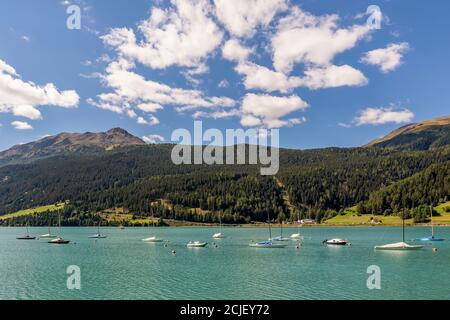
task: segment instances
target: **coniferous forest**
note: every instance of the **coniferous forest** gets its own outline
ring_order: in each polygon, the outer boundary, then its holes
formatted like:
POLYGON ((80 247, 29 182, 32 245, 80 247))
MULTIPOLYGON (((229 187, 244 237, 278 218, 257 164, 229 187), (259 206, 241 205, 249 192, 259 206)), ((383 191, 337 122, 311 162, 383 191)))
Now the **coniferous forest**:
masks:
MULTIPOLYGON (((309 218, 320 222, 341 213, 345 208, 358 205, 359 214, 395 214, 404 209, 415 209, 449 199, 450 147, 446 146, 427 150, 402 150, 376 147, 343 149, 333 148, 301 151, 280 149, 280 172, 275 176, 260 176, 258 165, 174 165, 170 160, 172 145, 136 145, 100 152, 67 153, 23 163, 0 166, 0 215, 45 205, 66 202, 63 212, 63 223, 67 225, 109 224, 100 213, 120 207, 134 218, 155 217, 161 225, 167 219, 207 223, 217 223, 220 217, 223 223, 246 223, 266 220, 268 212, 273 220, 285 221, 309 218)), ((54 212, 46 215, 33 215, 0 220, 1 224, 11 225, 28 223, 38 225, 54 224, 57 219, 54 212)))

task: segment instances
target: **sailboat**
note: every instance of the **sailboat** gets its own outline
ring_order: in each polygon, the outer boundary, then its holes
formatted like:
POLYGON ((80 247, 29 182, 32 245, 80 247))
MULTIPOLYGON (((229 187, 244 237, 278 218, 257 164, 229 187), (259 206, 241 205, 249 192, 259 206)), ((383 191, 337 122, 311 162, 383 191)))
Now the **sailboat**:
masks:
POLYGON ((389 244, 381 246, 375 246, 375 249, 378 250, 406 251, 411 250, 417 250, 423 248, 423 246, 419 245, 410 245, 405 242, 405 227, 404 216, 402 216, 402 222, 403 220, 402 229, 402 235, 403 241, 398 243, 389 244))
POLYGON ((219 232, 214 234, 212 237, 215 239, 218 239, 225 238, 225 236, 222 232, 222 225, 221 216, 219 212, 219 232))
POLYGON ((94 235, 89 236, 89 238, 99 239, 103 239, 108 237, 106 235, 102 235, 100 232, 100 223, 99 221, 98 229, 98 233, 94 235))
POLYGON ((28 228, 28 223, 26 226, 26 235, 15 238, 18 240, 34 240, 37 238, 33 236, 30 236, 28 228))
POLYGON ((291 238, 283 237, 283 221, 281 221, 280 226, 280 236, 275 237, 272 239, 269 238, 269 241, 273 240, 274 241, 280 241, 278 242, 285 241, 289 241, 290 239, 291 238))
POLYGON ((419 241, 434 241, 432 242, 441 241, 445 241, 445 239, 443 238, 436 238, 434 232, 434 227, 432 219, 433 219, 433 210, 431 206, 430 205, 431 219, 431 227, 432 235, 430 237, 418 238, 414 240, 419 241))
POLYGON ((270 216, 268 212, 268 219, 269 235, 269 239, 270 240, 256 243, 250 243, 249 245, 250 247, 259 248, 284 248, 288 245, 281 243, 274 243, 272 240, 272 233, 271 231, 270 216))
POLYGON ((48 233, 43 235, 40 235, 39 238, 47 239, 56 238, 56 235, 51 234, 50 227, 49 225, 48 229, 48 233))
POLYGON ((68 244, 71 242, 68 240, 63 239, 60 235, 61 235, 61 217, 60 213, 58 213, 59 219, 58 218, 59 222, 58 224, 59 226, 59 235, 55 239, 48 241, 48 243, 53 244, 68 244))
MULTIPOLYGON (((153 237, 149 237, 141 240, 145 242, 155 243, 159 243, 164 241, 164 240, 155 236, 151 236, 153 237)), ((153 223, 153 228, 154 226, 154 221, 153 223)))
POLYGON ((291 240, 293 240, 297 241, 302 239, 303 238, 300 233, 300 214, 298 214, 297 229, 297 233, 295 233, 290 236, 291 240))

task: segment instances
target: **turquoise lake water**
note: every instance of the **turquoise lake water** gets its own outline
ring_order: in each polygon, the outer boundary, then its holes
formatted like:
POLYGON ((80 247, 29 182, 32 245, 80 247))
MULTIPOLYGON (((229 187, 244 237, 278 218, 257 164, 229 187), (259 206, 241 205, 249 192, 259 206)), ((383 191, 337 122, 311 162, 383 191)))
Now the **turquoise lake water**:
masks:
MULTIPOLYGON (((63 236, 73 242, 68 245, 49 245, 46 240, 20 241, 14 238, 25 233, 23 228, 0 228, 0 299, 236 299, 240 300, 271 299, 450 299, 450 240, 441 243, 427 244, 421 251, 399 252, 382 252, 373 250, 374 246, 401 241, 401 228, 389 227, 315 227, 300 229, 305 238, 301 249, 296 249, 292 241, 285 249, 256 249, 248 246, 250 240, 260 241, 267 238, 267 228, 223 228, 227 238, 215 241, 219 247, 210 246, 206 248, 189 249, 184 246, 190 240, 200 240, 212 243, 212 235, 218 228, 128 228, 121 230, 114 228, 102 228, 101 233, 108 235, 108 239, 90 240, 88 236, 97 232, 96 228, 62 228, 63 236), (66 284, 66 267, 77 264, 81 270, 81 290, 68 290, 66 284), (381 290, 369 290, 366 285, 369 265, 378 265, 381 270, 381 290), (337 247, 322 246, 322 240, 335 237, 347 238, 353 246, 337 247), (171 241, 169 245, 143 243, 141 239, 155 235, 171 241)), ((407 228, 407 239, 428 236, 430 232, 428 227, 407 228)), ((437 236, 450 239, 450 228, 436 228, 437 236)), ((37 235, 47 233, 47 228, 30 228, 30 234, 37 235)), ((288 235, 297 231, 286 227, 283 234, 288 235)))

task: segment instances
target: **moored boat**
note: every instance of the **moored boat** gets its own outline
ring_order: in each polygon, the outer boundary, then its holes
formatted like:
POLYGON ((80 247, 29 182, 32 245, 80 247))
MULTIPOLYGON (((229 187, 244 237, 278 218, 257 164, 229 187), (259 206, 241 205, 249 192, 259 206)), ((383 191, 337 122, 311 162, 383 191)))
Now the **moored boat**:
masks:
POLYGON ((323 244, 330 245, 347 245, 348 243, 348 241, 344 239, 336 238, 332 238, 334 239, 328 239, 323 241, 323 244))
POLYGON ((284 248, 288 245, 280 243, 275 243, 271 241, 263 241, 265 242, 252 243, 249 245, 250 247, 259 248, 284 248))
POLYGON ((186 246, 189 248, 195 248, 206 247, 207 245, 207 243, 206 242, 196 241, 190 241, 186 246))

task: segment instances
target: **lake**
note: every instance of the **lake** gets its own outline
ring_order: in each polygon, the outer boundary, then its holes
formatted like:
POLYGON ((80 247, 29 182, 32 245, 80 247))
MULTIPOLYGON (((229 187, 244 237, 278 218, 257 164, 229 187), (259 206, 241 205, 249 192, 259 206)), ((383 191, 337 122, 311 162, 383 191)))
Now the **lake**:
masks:
MULTIPOLYGON (((399 252, 374 251, 373 246, 401 241, 401 227, 320 227, 302 228, 301 232, 304 236, 303 245, 297 250, 292 240, 285 249, 261 249, 248 247, 250 240, 260 241, 268 238, 268 231, 264 228, 223 228, 227 238, 215 241, 219 247, 210 245, 206 248, 188 249, 185 245, 190 240, 201 240, 213 243, 212 235, 218 228, 187 228, 102 228, 101 233, 108 235, 107 239, 89 239, 88 236, 97 233, 97 228, 62 228, 62 235, 73 242, 68 245, 49 245, 46 240, 20 241, 14 238, 25 233, 24 228, 0 228, 0 299, 236 299, 240 300, 269 299, 450 299, 450 241, 425 245, 421 251, 399 252), (65 270, 71 265, 79 266, 81 271, 81 290, 69 290, 66 285, 68 275, 65 270), (367 268, 372 265, 379 266, 381 271, 381 290, 369 290, 366 284, 368 277, 367 268), (353 245, 341 247, 329 247, 322 245, 322 240, 335 237, 348 239, 353 245), (143 243, 141 239, 155 235, 171 241, 169 245, 143 243)), ((407 239, 428 236, 431 230, 426 227, 407 227, 407 239)), ((437 236, 450 239, 450 228, 436 227, 437 236)), ((30 235, 47 234, 47 228, 30 228, 30 235)), ((296 232, 296 228, 284 228, 284 236, 296 232)))

